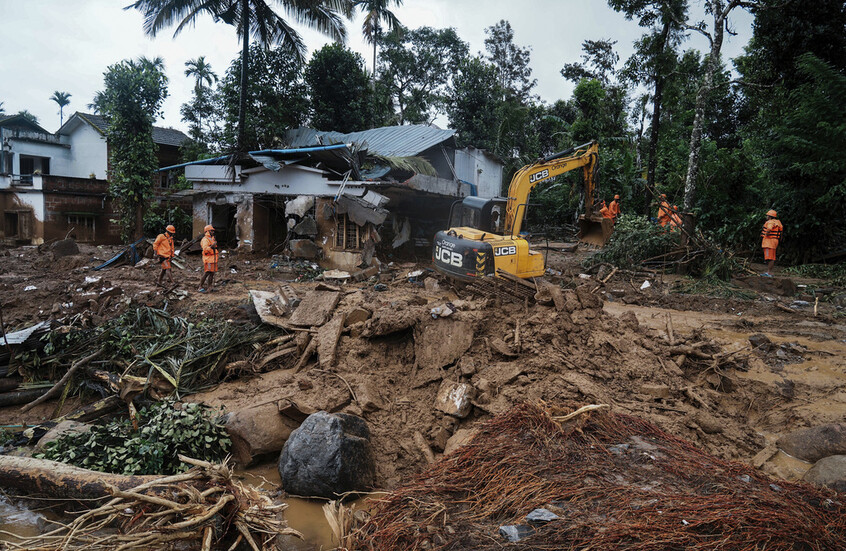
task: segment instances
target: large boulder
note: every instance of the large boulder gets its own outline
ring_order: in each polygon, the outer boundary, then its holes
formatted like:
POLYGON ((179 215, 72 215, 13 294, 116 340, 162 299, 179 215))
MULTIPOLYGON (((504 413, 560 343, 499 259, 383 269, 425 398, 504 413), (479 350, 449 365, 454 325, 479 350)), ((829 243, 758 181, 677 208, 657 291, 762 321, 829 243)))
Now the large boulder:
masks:
POLYGON ((225 427, 232 441, 232 455, 240 465, 249 465, 255 458, 265 454, 279 452, 293 431, 300 425, 298 421, 280 413, 277 402, 273 402, 237 411, 229 415, 225 427))
POLYGON ((278 468, 284 490, 295 495, 333 498, 345 492, 370 490, 375 485, 375 463, 370 444, 370 431, 364 419, 353 415, 320 411, 309 416, 290 436, 285 444, 279 459, 278 468))
POLYGON ((846 455, 846 423, 834 423, 794 431, 780 438, 777 442, 777 446, 786 453, 799 459, 810 462, 815 462, 825 457, 836 455, 846 455))
POLYGON ((54 258, 58 258, 81 254, 78 246, 74 239, 69 238, 67 239, 59 240, 51 245, 50 249, 54 256, 54 258))
POLYGON ((846 455, 833 455, 819 460, 815 464, 804 476, 803 480, 819 486, 826 486, 838 492, 842 493, 846 492, 846 455))

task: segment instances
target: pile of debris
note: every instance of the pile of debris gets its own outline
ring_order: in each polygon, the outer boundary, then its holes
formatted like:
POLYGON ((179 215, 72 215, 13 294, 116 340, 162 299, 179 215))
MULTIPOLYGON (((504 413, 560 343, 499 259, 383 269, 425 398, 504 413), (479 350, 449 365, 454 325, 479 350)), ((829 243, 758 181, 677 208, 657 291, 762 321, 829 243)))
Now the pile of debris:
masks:
POLYGON ((605 406, 589 406, 564 416, 555 408, 522 404, 485 424, 474 439, 386 497, 363 527, 353 534, 353 549, 392 550, 444 548, 500 549, 508 542, 516 542, 511 547, 537 549, 613 549, 638 551, 671 549, 837 549, 846 538, 846 505, 835 492, 769 479, 745 464, 722 461, 639 418, 605 411, 605 406))

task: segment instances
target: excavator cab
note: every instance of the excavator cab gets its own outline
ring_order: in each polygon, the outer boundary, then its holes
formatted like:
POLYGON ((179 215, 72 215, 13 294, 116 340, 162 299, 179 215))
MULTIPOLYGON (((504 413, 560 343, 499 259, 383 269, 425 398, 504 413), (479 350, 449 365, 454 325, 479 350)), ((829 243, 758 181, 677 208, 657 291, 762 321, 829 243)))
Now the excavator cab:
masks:
POLYGON ((477 229, 481 231, 498 235, 502 235, 504 231, 505 211, 507 203, 507 198, 491 198, 467 197, 462 200, 454 202, 450 210, 449 227, 454 228, 460 227, 477 229))

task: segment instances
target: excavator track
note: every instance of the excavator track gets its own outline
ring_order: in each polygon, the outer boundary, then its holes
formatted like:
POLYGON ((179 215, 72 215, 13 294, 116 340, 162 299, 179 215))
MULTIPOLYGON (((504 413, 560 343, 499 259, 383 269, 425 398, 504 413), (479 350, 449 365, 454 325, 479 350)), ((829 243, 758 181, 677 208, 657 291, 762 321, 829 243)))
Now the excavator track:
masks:
POLYGON ((481 277, 472 281, 467 287, 468 290, 477 294, 488 297, 494 297, 517 303, 534 302, 538 288, 533 279, 526 280, 517 277, 501 269, 497 269, 497 277, 481 277))

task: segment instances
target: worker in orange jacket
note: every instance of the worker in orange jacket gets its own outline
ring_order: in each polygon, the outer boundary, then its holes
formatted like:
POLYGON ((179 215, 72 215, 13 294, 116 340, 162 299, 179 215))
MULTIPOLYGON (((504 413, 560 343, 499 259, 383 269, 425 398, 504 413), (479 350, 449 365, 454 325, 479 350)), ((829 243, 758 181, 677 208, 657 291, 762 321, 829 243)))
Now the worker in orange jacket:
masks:
POLYGON ((666 227, 672 220, 671 215, 671 208, 667 200, 666 194, 661 194, 661 200, 659 206, 657 221, 662 227, 666 227))
POLYGON ((158 277, 157 286, 162 286, 163 280, 166 274, 170 285, 174 285, 171 270, 171 261, 175 254, 174 240, 175 228, 173 225, 167 225, 165 233, 158 235, 153 245, 153 250, 161 266, 161 271, 158 277))
POLYGON ((207 224, 204 228, 204 236, 201 242, 204 271, 200 284, 199 293, 212 292, 214 288, 214 275, 218 269, 219 254, 213 226, 207 224))
POLYGON ((777 212, 771 209, 766 214, 767 219, 762 229, 761 235, 762 239, 762 246, 764 253, 764 257, 767 262, 767 272, 761 274, 766 277, 772 277, 772 273, 776 257, 776 250, 783 231, 783 225, 777 218, 777 212))
POLYGON ((612 220, 614 219, 610 208, 603 202, 602 206, 599 212, 605 218, 612 220))
POLYGON ((610 204, 609 208, 614 224, 616 224, 616 221, 621 212, 620 205, 619 200, 620 202, 620 196, 615 194, 614 199, 610 204))
POLYGON ((670 213, 670 225, 673 231, 681 230, 682 225, 682 220, 679 214, 677 205, 672 205, 672 209, 670 213))

